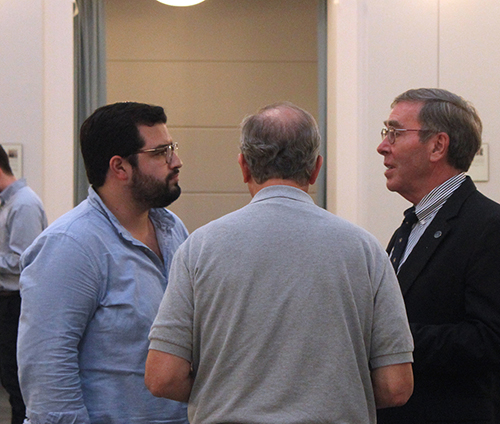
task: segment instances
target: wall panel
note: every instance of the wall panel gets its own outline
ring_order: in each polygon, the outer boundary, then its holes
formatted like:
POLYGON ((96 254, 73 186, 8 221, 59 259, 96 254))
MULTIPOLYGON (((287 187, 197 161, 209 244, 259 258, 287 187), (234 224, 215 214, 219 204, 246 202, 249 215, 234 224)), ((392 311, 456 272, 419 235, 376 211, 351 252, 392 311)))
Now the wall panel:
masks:
MULTIPOLYGON (((357 161, 353 164, 351 172, 356 172, 355 176, 358 180, 357 190, 341 194, 345 196, 357 196, 358 213, 356 217, 348 217, 373 233, 384 244, 388 241, 392 233, 402 220, 402 212, 409 204, 397 194, 387 191, 385 183, 383 158, 375 151, 381 140, 380 133, 384 121, 390 113, 390 105, 395 96, 410 88, 437 85, 438 67, 438 0, 381 0, 373 1, 365 0, 356 2, 358 6, 358 26, 357 30, 358 44, 358 106, 356 115, 350 117, 352 121, 338 122, 339 127, 349 128, 353 126, 357 137, 337 140, 340 153, 342 149, 357 149, 357 161)), ((342 161, 341 154, 337 160, 342 161)))
POLYGON ((500 108, 500 51, 498 47, 498 41, 500 37, 500 3, 495 0, 440 0, 440 86, 461 95, 466 99, 472 102, 477 109, 483 123, 483 143, 487 143, 489 147, 489 182, 476 182, 479 190, 496 201, 500 201, 500 164, 498 160, 493 160, 500 155, 500 129, 498 115, 500 108))
POLYGON ((163 5, 153 0, 106 0, 107 28, 107 62, 108 102, 132 100, 162 105, 167 109, 168 126, 173 137, 180 145, 179 153, 184 165, 179 178, 183 194, 170 208, 182 218, 190 231, 248 203, 250 196, 242 179, 237 160, 240 122, 248 114, 267 104, 282 100, 290 101, 310 111, 314 116, 318 116, 317 20, 318 0, 209 0, 199 5, 186 8, 177 8, 163 5))
POLYGON ((245 115, 253 112, 263 105, 280 100, 292 101, 317 116, 317 63, 299 62, 270 63, 256 62, 243 63, 239 62, 127 62, 109 60, 108 65, 108 98, 109 102, 125 100, 146 101, 162 105, 167 108, 169 121, 172 126, 217 127, 237 127, 245 115))
POLYGON ((249 191, 235 194, 221 193, 192 193, 183 191, 181 197, 173 204, 169 208, 181 218, 187 227, 191 231, 205 224, 226 214, 236 210, 244 206, 250 202, 251 198, 249 191))
POLYGON ((0 1, 0 100, 0 124, 2 129, 0 137, 0 143, 10 143, 23 145, 23 174, 28 183, 39 196, 43 198, 43 130, 44 60, 43 55, 44 43, 43 20, 43 0, 38 0, 0 1))
POLYGON ((1 130, 0 143, 22 144, 23 148, 23 174, 28 184, 42 198, 49 221, 53 221, 72 207, 73 149, 73 5, 71 0, 0 0, 0 124, 1 130))
POLYGON ((497 71, 500 67, 500 53, 498 48, 500 13, 500 3, 494 0, 342 0, 338 2, 331 0, 328 5, 336 11, 331 17, 342 31, 338 32, 336 56, 330 54, 329 69, 335 68, 338 76, 335 96, 337 115, 329 118, 329 122, 335 122, 337 165, 343 171, 337 177, 337 192, 334 201, 338 210, 343 211, 342 204, 351 203, 354 207, 345 208, 344 217, 363 226, 385 244, 402 219, 402 212, 409 204, 397 194, 388 192, 385 186, 383 159, 375 150, 380 141, 379 133, 383 122, 390 112, 390 104, 395 96, 410 88, 437 87, 448 89, 461 95, 475 104, 483 121, 483 141, 489 144, 490 158, 490 181, 477 183, 479 189, 495 200, 500 201, 500 163, 497 159, 499 150, 500 128, 497 124, 497 115, 500 108, 500 81, 497 71), (343 189, 343 181, 347 181, 347 189, 343 189))
POLYGON ((108 58, 112 60, 225 61, 295 61, 300 60, 317 61, 317 38, 316 34, 317 18, 317 1, 306 0, 210 0, 192 7, 169 7, 153 0, 106 0, 107 6, 108 58))

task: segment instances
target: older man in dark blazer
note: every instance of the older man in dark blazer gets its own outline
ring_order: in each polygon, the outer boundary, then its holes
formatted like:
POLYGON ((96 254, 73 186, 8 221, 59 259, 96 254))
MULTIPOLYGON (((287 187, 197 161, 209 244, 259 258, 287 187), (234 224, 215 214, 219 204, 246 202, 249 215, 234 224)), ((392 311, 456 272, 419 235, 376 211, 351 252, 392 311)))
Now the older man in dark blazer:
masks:
POLYGON ((388 247, 402 290, 415 343, 414 362, 415 393, 405 406, 379 410, 378 424, 451 423, 499 424, 500 418, 500 205, 480 194, 471 179, 465 174, 481 144, 482 124, 473 106, 457 95, 441 89, 418 89, 405 92, 394 100, 391 113, 382 132, 382 141, 377 150, 383 156, 388 189, 398 193, 414 205, 405 212, 405 222, 395 234, 388 247), (408 228, 409 236, 404 235, 404 227, 408 228))

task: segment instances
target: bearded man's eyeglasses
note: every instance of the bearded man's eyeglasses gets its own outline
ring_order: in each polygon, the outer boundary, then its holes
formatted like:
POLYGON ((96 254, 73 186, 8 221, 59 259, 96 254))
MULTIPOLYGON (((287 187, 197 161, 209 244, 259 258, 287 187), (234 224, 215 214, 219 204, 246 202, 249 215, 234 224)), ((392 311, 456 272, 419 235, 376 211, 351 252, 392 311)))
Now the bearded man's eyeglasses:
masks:
POLYGON ((178 143, 173 143, 168 145, 151 149, 147 149, 139 150, 134 153, 151 153, 155 156, 164 156, 167 164, 170 164, 171 161, 174 153, 178 151, 178 143))

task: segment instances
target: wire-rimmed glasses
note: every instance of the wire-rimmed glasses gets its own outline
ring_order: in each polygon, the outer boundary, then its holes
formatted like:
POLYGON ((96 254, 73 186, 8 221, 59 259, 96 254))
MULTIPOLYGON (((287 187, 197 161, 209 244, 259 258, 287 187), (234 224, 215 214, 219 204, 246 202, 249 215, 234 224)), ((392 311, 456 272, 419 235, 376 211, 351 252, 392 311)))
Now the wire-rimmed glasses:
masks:
POLYGON ((386 138, 386 136, 388 140, 391 145, 395 143, 397 137, 402 133, 412 131, 428 131, 430 130, 415 129, 411 129, 389 128, 384 128, 386 127, 382 128, 381 133, 382 140, 386 138))
POLYGON ((155 148, 149 149, 141 149, 134 153, 151 153, 155 156, 164 156, 167 164, 170 164, 171 161, 174 153, 178 151, 178 143, 174 143, 155 148))

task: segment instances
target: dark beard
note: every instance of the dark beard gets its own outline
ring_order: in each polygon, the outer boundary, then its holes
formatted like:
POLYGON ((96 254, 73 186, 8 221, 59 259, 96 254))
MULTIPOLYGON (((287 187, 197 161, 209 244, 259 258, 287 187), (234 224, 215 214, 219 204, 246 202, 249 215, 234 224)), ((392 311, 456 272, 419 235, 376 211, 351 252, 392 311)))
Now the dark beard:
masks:
POLYGON ((176 200, 181 195, 181 188, 177 183, 171 187, 170 181, 180 172, 176 169, 169 174, 165 181, 158 180, 151 176, 142 174, 137 168, 135 168, 132 180, 131 192, 132 196, 137 203, 148 209, 155 208, 161 208, 166 207, 176 200))

